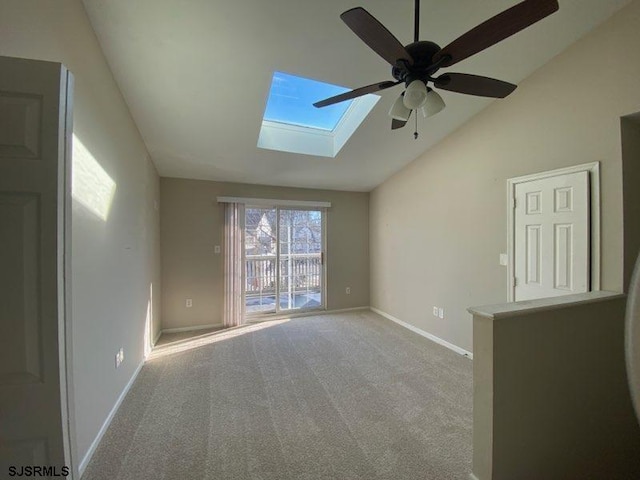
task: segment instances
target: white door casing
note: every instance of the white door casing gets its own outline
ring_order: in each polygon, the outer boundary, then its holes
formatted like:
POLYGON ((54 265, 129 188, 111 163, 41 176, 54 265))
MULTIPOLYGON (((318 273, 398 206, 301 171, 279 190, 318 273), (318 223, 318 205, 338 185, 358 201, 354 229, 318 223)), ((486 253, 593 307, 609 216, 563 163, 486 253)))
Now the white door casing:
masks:
POLYGON ((63 466, 69 468, 69 478, 73 477, 71 442, 73 427, 68 405, 71 395, 67 375, 67 357, 70 353, 70 299, 65 280, 70 269, 70 164, 67 160, 70 145, 72 76, 63 65, 57 63, 0 57, 0 478, 10 474, 9 467, 36 466, 56 467, 48 473, 65 473, 63 466))
POLYGON ((599 163, 592 163, 508 180, 509 203, 510 207, 509 218, 509 301, 515 301, 564 295, 599 289, 599 163))

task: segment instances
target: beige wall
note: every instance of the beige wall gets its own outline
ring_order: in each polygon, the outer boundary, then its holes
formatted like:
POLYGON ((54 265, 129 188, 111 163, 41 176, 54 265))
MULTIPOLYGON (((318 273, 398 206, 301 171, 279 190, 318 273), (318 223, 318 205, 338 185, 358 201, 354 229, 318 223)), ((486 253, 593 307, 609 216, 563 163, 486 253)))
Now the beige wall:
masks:
POLYGON ((624 351, 625 297, 621 295, 608 295, 604 291, 529 302, 519 311, 510 311, 514 304, 478 307, 473 317, 474 337, 474 375, 473 472, 479 480, 508 480, 623 479, 640 478, 640 429, 633 408, 626 376, 624 351))
POLYGON ((595 161, 601 162, 602 222, 602 288, 619 292, 623 287, 623 239, 620 117, 640 110, 640 56, 631 53, 640 43, 640 1, 636 0, 586 37, 569 48, 523 82, 509 98, 495 102, 465 125, 373 191, 370 199, 371 302, 373 306, 465 349, 472 349, 472 322, 465 309, 468 305, 505 302, 507 298, 507 271, 499 263, 499 254, 507 249, 506 180, 512 177, 595 161), (445 320, 434 318, 431 311, 434 305, 445 308, 445 320))
POLYGON ((624 278, 625 292, 627 291, 635 263, 640 251, 640 113, 622 119, 621 124, 623 176, 624 216, 624 278))
MULTIPOLYGON (((94 179, 110 177, 117 186, 107 219, 103 219, 81 204, 74 189, 72 225, 72 283, 73 375, 77 430, 76 462, 82 460, 110 411, 143 358, 147 312, 152 284, 159 293, 159 218, 153 202, 159 198, 158 176, 101 52, 80 0, 3 0, 0 4, 0 55, 63 62, 75 76, 74 119, 75 152, 80 141, 104 173, 94 179), (126 358, 120 369, 114 369, 115 354, 122 345, 126 358)), ((73 157, 74 176, 82 169, 77 154, 73 157)), ((160 312, 159 296, 152 301, 154 313, 160 312)), ((157 333, 160 323, 155 322, 149 327, 157 333)))
POLYGON ((223 256, 214 254, 214 245, 223 245, 223 207, 215 201, 218 196, 230 196, 292 200, 329 201, 332 205, 327 214, 327 309, 336 309, 369 306, 368 193, 362 193, 277 187, 167 178, 161 178, 162 300, 162 329, 222 323, 223 256), (185 308, 185 298, 193 298, 193 308, 185 308), (346 286, 351 286, 351 295, 344 294, 346 286))

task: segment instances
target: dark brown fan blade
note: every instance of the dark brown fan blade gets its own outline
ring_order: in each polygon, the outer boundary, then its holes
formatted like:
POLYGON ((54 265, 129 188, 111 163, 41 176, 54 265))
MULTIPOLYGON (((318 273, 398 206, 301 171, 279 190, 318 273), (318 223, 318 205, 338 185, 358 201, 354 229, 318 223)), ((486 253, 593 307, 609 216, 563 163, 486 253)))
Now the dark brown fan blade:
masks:
POLYGON ((410 112, 409 116, 406 121, 400 120, 393 118, 392 120, 391 129, 393 130, 401 128, 405 126, 408 121, 410 117, 412 112, 410 112))
POLYGON ((434 55, 433 63, 443 57, 447 57, 440 67, 448 67, 493 45, 524 29, 558 10, 559 6, 557 0, 525 0, 482 23, 458 38, 434 55))
POLYGON ((400 120, 393 118, 395 119, 392 119, 391 129, 393 130, 401 128, 405 126, 407 122, 408 121, 404 121, 400 120))
POLYGON ((399 59, 406 61, 409 65, 413 65, 413 60, 404 47, 392 33, 374 17, 362 7, 356 7, 342 13, 340 17, 358 37, 362 40, 373 50, 390 64, 394 67, 399 59))
POLYGON ((316 108, 323 107, 344 101, 358 97, 367 94, 386 89, 397 85, 402 82, 385 81, 358 88, 317 102, 313 104, 316 108))
POLYGON ((465 94, 488 97, 499 98, 504 98, 515 90, 517 86, 513 84, 492 78, 474 75, 458 73, 447 73, 437 78, 434 83, 437 88, 465 94))

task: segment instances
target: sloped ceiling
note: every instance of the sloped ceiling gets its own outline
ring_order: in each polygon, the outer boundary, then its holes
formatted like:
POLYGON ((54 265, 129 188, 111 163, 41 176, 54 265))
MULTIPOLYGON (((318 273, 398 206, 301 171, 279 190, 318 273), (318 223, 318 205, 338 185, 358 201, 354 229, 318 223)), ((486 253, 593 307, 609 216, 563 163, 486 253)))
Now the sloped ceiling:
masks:
MULTIPOLYGON (((441 91, 448 108, 428 120, 420 119, 418 140, 413 140, 413 121, 401 130, 391 131, 387 113, 402 87, 383 91, 379 102, 335 159, 262 150, 256 145, 272 74, 277 70, 354 88, 391 78, 389 66, 359 40, 339 18, 340 13, 357 5, 365 7, 406 45, 413 39, 413 0, 312 1, 300 0, 84 0, 85 8, 114 75, 161 176, 368 192, 486 107, 492 100, 441 91)), ((483 75, 518 83, 630 1, 628 0, 560 0, 560 11, 508 39, 454 66, 450 71, 483 75)), ((446 1, 422 0, 420 38, 445 45, 479 23, 517 3, 513 0, 466 0, 446 1)))

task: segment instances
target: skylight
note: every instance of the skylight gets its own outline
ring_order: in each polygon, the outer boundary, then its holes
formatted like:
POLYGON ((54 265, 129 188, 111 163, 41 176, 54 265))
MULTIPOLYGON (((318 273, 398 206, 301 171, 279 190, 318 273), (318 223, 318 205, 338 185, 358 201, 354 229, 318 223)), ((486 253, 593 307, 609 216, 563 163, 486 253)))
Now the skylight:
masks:
POLYGON ((346 92, 350 89, 276 71, 273 76, 268 100, 264 116, 265 120, 311 128, 333 131, 353 101, 347 101, 322 108, 313 107, 314 102, 346 92))
POLYGON ((315 108, 312 103, 351 90, 347 88, 276 71, 273 75, 269 94, 258 141, 258 147, 267 149, 331 157, 336 155, 371 110, 380 97, 374 95, 368 95, 322 108, 315 108))

